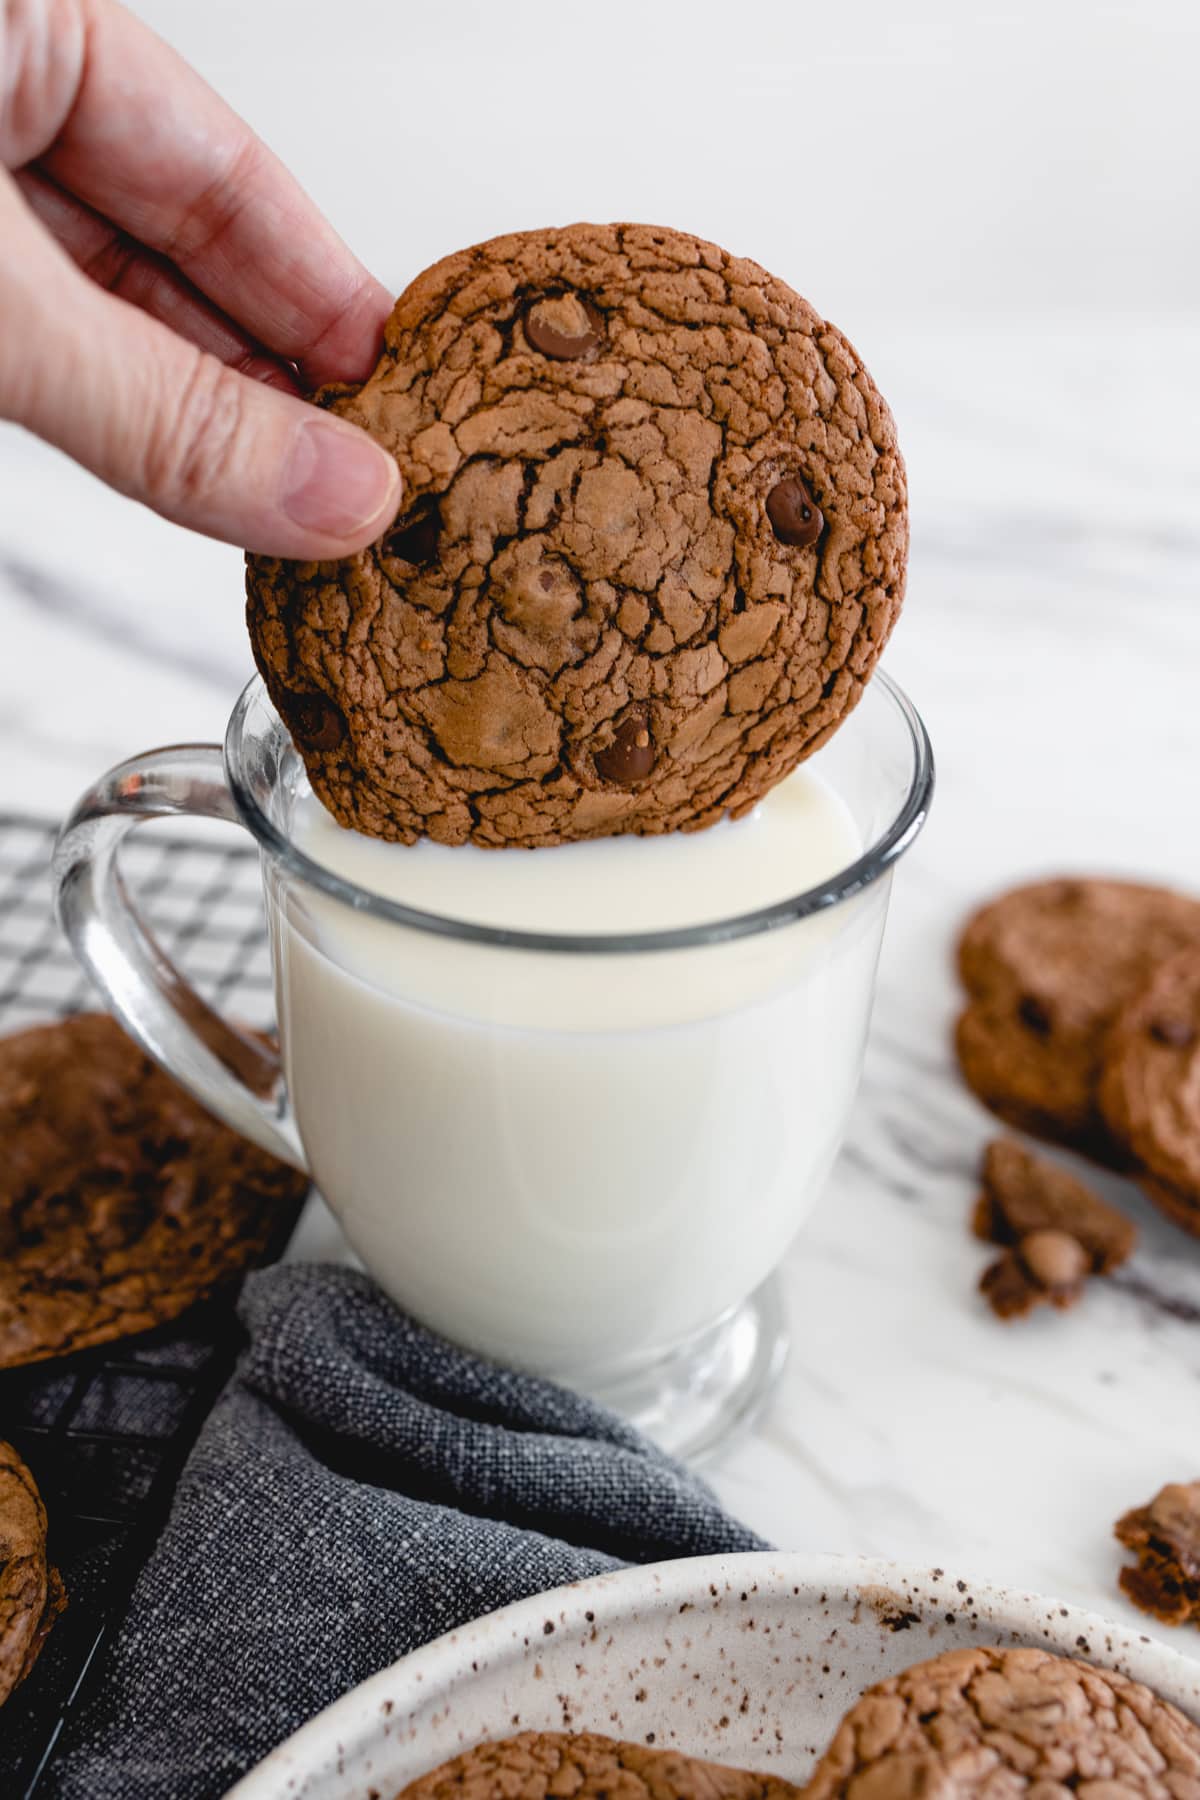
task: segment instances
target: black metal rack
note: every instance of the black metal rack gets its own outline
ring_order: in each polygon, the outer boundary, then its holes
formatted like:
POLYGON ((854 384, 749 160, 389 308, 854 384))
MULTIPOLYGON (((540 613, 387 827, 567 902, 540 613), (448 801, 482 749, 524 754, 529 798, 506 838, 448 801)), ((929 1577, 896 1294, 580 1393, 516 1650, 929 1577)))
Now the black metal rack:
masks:
MULTIPOLYGON (((67 1583, 68 1603, 31 1674, 0 1712, 0 1793, 29 1798, 41 1789, 65 1724, 86 1697, 104 1643, 121 1619, 137 1576, 158 1536, 189 1449, 236 1359, 241 1338, 231 1297, 218 1297, 157 1332, 66 1358, 0 1372, 0 1435, 13 1443, 37 1478, 49 1517, 49 1551, 67 1583)), ((130 839, 121 856, 126 880, 155 934, 206 997, 254 1025, 269 1025, 274 1009, 256 851, 153 828, 130 839)), ((44 820, 0 814, 0 1034, 50 1020, 97 1003, 50 914, 49 868, 56 827, 44 820)))

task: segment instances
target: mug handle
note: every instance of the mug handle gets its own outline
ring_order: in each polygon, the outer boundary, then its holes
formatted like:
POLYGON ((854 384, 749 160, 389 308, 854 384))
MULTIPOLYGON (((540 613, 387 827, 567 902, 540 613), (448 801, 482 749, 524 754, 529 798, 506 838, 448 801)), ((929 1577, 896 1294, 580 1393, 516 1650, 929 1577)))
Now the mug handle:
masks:
POLYGON ((58 836, 51 867, 56 915, 78 959, 128 1033, 162 1067, 231 1128, 297 1169, 309 1172, 276 1050, 248 1031, 236 1029, 211 1008, 183 977, 137 914, 118 866, 117 849, 129 832, 149 819, 185 815, 240 824, 217 744, 175 746, 145 753, 113 768, 83 795, 58 836))

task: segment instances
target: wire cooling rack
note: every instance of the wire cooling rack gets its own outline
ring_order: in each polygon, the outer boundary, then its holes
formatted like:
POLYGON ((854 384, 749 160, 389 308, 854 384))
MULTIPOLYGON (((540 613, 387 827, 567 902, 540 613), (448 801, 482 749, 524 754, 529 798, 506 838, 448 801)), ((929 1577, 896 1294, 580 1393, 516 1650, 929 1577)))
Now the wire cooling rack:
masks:
MULTIPOLYGON (((28 1799, 42 1790, 65 1724, 85 1699, 105 1640, 119 1623, 138 1573, 155 1542, 188 1450, 233 1364, 241 1340, 231 1298, 217 1298, 155 1333, 61 1359, 0 1373, 0 1436, 12 1442, 34 1472, 48 1512, 50 1558, 62 1570, 69 1601, 31 1674, 0 1712, 0 1794, 28 1799)), ((273 1016, 272 986, 256 851, 234 844, 219 849, 151 827, 128 838, 122 850, 123 874, 153 932, 206 998, 252 1025, 267 1027, 273 1016)), ((56 827, 44 820, 0 814, 0 1034, 98 1004, 50 913, 49 865, 56 827)))

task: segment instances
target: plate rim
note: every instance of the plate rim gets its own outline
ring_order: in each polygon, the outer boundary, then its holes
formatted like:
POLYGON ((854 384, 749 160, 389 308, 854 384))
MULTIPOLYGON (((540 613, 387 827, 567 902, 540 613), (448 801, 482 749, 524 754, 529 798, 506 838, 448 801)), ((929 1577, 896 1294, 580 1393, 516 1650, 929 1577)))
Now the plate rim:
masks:
POLYGON ((948 1597, 959 1598, 957 1581, 964 1578, 975 1606, 1016 1617, 1012 1625, 997 1628, 1021 1630, 1023 1621, 1041 1634, 1048 1619, 1056 1636, 1098 1637, 1108 1654, 1057 1649, 1107 1668, 1124 1659, 1151 1666, 1134 1677, 1158 1689, 1175 1687, 1188 1675, 1195 1689, 1189 1703, 1164 1695, 1200 1723, 1200 1661, 1164 1642, 1085 1607, 1017 1587, 966 1577, 940 1566, 856 1555, 766 1550, 679 1558, 600 1573, 520 1599, 454 1628, 367 1677, 300 1726, 229 1789, 225 1800, 288 1800, 298 1774, 306 1778, 334 1756, 354 1751, 369 1734, 386 1698, 400 1711, 409 1697, 414 1704, 442 1682, 463 1674, 481 1638, 505 1645, 541 1633, 547 1612, 594 1601, 600 1624, 607 1609, 627 1611, 638 1599, 666 1605, 693 1594, 698 1583, 719 1579, 739 1588, 764 1577, 802 1589, 921 1589, 945 1583, 948 1597))

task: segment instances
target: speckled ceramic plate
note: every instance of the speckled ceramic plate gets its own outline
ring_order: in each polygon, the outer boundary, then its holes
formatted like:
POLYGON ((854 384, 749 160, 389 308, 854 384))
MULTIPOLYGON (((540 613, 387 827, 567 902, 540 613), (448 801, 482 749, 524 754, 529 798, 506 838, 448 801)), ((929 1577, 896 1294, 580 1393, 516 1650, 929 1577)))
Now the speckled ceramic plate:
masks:
POLYGON ((370 1679, 302 1728, 232 1791, 239 1800, 390 1800, 405 1783, 481 1740, 528 1728, 595 1730, 802 1780, 844 1712, 863 1689, 887 1674, 951 1648, 981 1643, 1037 1645, 1091 1660, 1140 1679, 1200 1721, 1200 1664, 1150 1638, 1046 1599, 957 1580, 952 1573, 853 1559, 764 1553, 678 1561, 597 1578, 521 1602, 450 1634, 370 1679))

